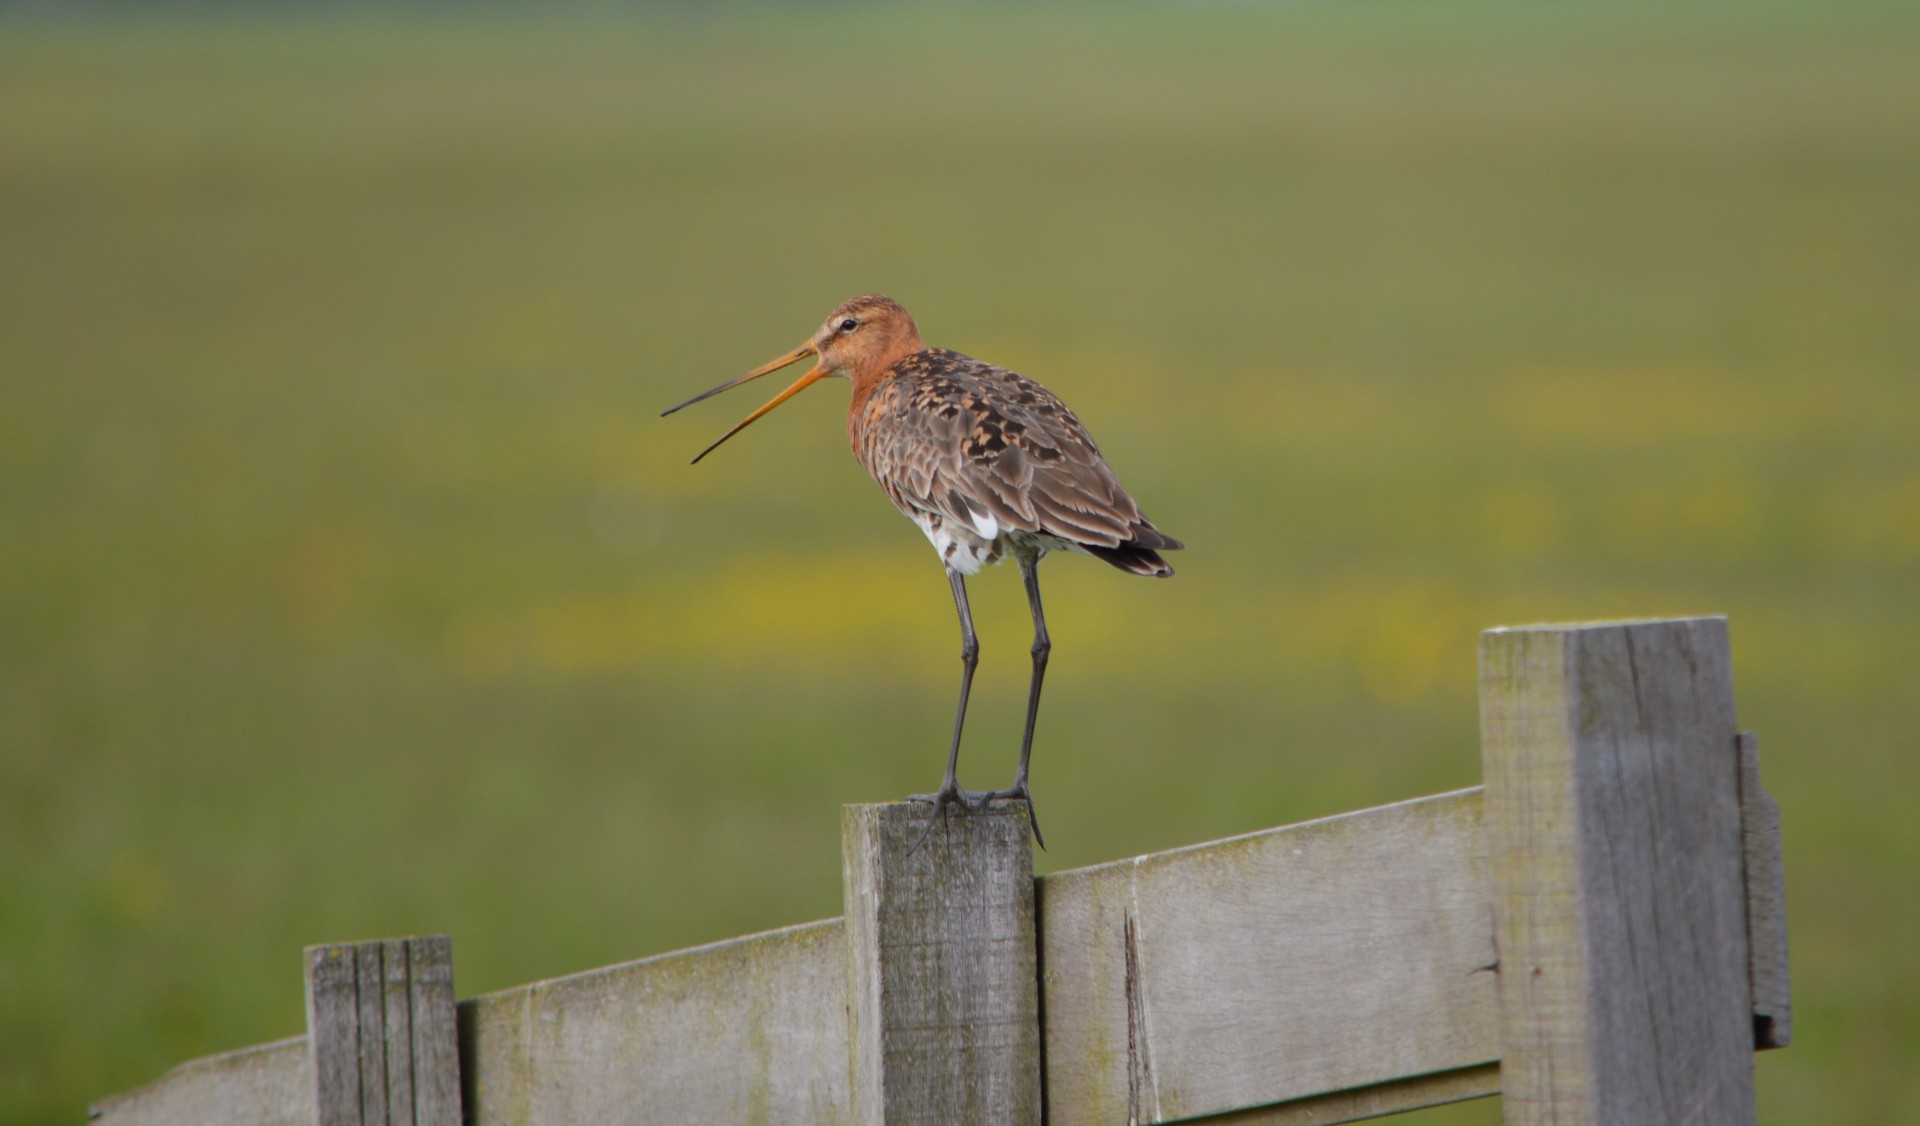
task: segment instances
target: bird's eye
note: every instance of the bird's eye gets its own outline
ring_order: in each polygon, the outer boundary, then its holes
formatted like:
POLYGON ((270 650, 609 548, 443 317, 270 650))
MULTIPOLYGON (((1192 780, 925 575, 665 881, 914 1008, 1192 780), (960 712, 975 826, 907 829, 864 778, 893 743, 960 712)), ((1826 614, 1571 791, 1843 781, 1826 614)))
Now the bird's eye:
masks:
POLYGON ((853 318, 849 317, 842 320, 838 326, 838 330, 842 333, 850 333, 858 327, 859 322, 853 318))

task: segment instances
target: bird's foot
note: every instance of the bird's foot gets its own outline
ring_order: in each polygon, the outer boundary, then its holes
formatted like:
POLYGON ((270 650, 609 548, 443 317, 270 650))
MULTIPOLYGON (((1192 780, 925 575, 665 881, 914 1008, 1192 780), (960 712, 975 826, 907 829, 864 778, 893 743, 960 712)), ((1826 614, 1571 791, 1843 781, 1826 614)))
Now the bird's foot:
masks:
POLYGON ((1026 780, 1020 777, 1009 789, 990 791, 980 795, 982 807, 996 800, 1020 800, 1026 803, 1031 827, 1035 841, 1043 850, 1046 848, 1034 809, 1034 804, 1026 780))
POLYGON ((932 793, 908 795, 907 801, 927 803, 933 806, 926 828, 908 851, 909 857, 924 844, 936 825, 944 828, 947 808, 956 805, 969 812, 976 811, 983 808, 992 795, 984 792, 969 791, 960 787, 953 778, 946 779, 938 791, 932 793))
POLYGON ((950 786, 944 785, 938 792, 907 795, 906 801, 935 805, 935 813, 942 813, 947 806, 958 805, 970 811, 977 811, 985 806, 988 799, 1000 795, 979 791, 966 790, 955 784, 950 786))

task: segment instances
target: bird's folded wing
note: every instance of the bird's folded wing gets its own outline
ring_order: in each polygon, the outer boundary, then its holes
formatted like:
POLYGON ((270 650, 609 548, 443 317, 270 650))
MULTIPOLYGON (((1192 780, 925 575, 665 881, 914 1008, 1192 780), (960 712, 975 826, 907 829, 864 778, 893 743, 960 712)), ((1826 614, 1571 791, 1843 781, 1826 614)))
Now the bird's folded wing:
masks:
POLYGON ((1070 541, 1109 547, 1131 541, 1150 525, 1110 470, 1082 425, 1056 397, 1028 379, 982 364, 977 386, 965 388, 953 403, 920 399, 921 408, 909 413, 913 437, 897 446, 905 469, 899 481, 913 506, 970 524, 985 538, 1006 530, 1046 533, 1070 541))

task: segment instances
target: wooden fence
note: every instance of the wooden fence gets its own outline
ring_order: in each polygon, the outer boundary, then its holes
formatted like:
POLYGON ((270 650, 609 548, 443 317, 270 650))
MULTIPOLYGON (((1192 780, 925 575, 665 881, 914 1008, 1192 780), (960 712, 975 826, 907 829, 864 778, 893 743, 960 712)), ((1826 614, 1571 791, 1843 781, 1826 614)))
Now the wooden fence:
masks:
POLYGON ((845 916, 453 1002, 450 947, 442 937, 308 949, 309 1035, 184 1064, 150 1086, 102 1101, 92 1113, 108 1126, 261 1124, 644 1123, 1098 1123, 1323 1124, 1502 1093, 1508 1124, 1754 1123, 1752 1052, 1790 1039, 1778 815, 1759 785, 1753 737, 1737 734, 1724 618, 1489 630, 1479 651, 1484 786, 1035 879, 1022 809, 958 817, 915 852, 925 806, 852 805, 843 812, 845 916))

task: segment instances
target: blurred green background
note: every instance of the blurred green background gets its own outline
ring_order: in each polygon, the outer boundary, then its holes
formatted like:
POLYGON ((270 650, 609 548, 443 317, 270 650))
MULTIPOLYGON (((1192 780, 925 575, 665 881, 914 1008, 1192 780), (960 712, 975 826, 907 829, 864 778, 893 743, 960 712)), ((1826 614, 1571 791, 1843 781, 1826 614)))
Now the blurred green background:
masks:
MULTIPOLYGON (((1756 1061, 1765 1123, 1920 1122, 1920 757, 1913 718, 1920 610, 1920 15, 1911 4, 1397 4, 577 11, 549 15, 216 10, 0 16, 0 1121, 55 1124, 190 1057, 300 1033, 302 944, 451 931, 462 996, 839 912, 838 808, 937 783, 956 679, 956 626, 937 559, 846 452, 843 384, 812 390, 696 468, 686 459, 762 399, 757 388, 661 421, 656 411, 796 345, 841 298, 881 290, 913 309, 928 339, 1034 374, 1075 406, 1149 514, 1192 546, 1156 584, 1072 557, 1043 569, 1056 646, 1034 763, 1050 871, 1477 783, 1475 634, 1502 622, 1727 612, 1743 725, 1756 730, 1786 830, 1797 1043, 1756 1061)), ((972 786, 1005 784, 1015 759, 1030 635, 1015 573, 973 583, 984 654, 961 776, 972 786)), ((1421 1120, 1496 1122, 1492 1101, 1421 1120)))

